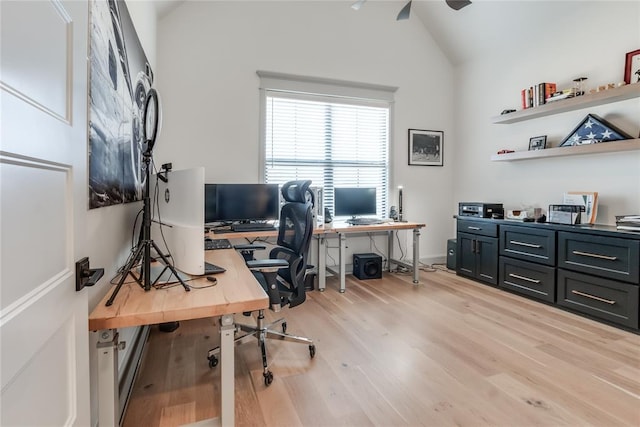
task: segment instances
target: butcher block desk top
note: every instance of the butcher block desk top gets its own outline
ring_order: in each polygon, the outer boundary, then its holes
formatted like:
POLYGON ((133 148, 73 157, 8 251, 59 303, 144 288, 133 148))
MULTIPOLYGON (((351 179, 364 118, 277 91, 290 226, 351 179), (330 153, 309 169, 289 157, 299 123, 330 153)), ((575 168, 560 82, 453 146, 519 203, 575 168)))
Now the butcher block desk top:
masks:
POLYGON ((175 321, 205 318, 268 308, 268 297, 245 264, 243 257, 232 249, 206 251, 205 256, 206 261, 225 268, 226 272, 214 275, 218 282, 215 286, 203 276, 185 282, 192 287, 188 293, 179 283, 168 288, 145 291, 131 276, 127 279, 128 283, 122 286, 111 306, 104 306, 113 291, 113 286, 89 316, 89 331, 155 324, 175 321))

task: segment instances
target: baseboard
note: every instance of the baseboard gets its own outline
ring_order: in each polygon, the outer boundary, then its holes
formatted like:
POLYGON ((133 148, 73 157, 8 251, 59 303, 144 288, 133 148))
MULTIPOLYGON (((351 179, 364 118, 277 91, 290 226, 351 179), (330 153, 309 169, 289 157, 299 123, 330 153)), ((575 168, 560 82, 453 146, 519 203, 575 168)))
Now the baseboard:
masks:
POLYGON ((140 327, 140 328, 131 340, 126 345, 130 346, 129 356, 120 368, 118 373, 119 379, 119 402, 120 408, 119 421, 119 425, 122 425, 133 386, 139 370, 150 329, 150 325, 140 327))
POLYGON ((420 263, 423 265, 442 264, 446 264, 446 255, 440 255, 438 256, 431 256, 423 258, 420 258, 420 263))

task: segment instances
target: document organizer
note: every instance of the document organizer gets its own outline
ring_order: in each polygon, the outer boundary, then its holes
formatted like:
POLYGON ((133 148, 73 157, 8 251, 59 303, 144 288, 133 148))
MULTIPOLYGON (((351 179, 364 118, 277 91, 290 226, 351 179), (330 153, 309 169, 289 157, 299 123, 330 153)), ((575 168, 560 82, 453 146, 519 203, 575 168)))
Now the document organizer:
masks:
POLYGON ((585 207, 580 205, 549 205, 549 217, 548 222, 552 223, 572 225, 577 225, 581 223, 581 213, 585 211, 585 207))

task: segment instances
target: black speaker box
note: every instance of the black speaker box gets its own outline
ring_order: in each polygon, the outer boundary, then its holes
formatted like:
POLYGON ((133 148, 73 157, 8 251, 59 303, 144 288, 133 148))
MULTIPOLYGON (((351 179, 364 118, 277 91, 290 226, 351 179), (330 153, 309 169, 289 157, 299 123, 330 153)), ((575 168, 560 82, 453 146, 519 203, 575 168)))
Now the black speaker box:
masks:
POLYGON ((456 252, 457 240, 455 239, 451 239, 447 240, 447 260, 446 265, 447 269, 454 270, 456 270, 456 252))
POLYGON ((382 257, 373 253, 364 253, 362 254, 353 254, 353 275, 361 280, 372 279, 378 279, 382 277, 382 257))

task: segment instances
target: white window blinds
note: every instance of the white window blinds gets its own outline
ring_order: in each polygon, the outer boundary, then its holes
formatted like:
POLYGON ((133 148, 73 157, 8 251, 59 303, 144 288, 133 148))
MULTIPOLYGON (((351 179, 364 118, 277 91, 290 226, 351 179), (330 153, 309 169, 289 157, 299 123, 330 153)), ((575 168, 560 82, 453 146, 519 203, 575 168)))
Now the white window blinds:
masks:
POLYGON ((265 182, 281 184, 293 179, 311 179, 313 186, 323 187, 324 204, 333 214, 333 188, 338 187, 375 187, 377 195, 377 217, 386 217, 387 208, 389 153, 389 127, 390 105, 389 101, 380 101, 275 90, 266 90, 264 112, 265 158, 265 182))

